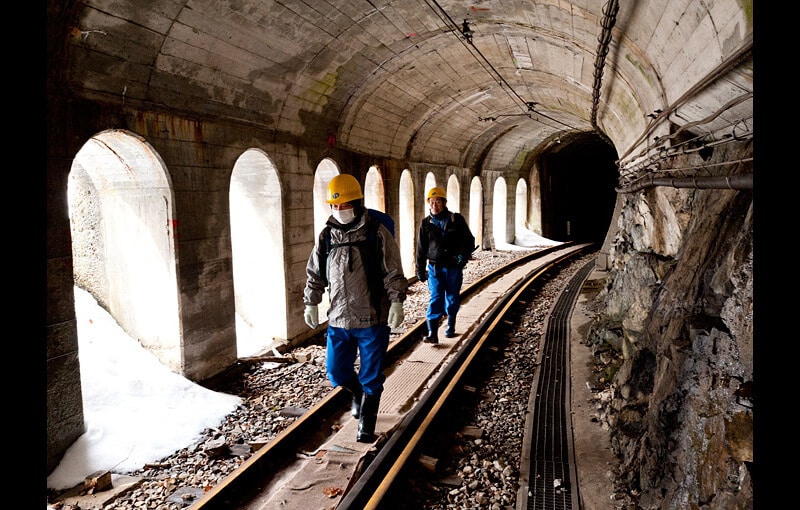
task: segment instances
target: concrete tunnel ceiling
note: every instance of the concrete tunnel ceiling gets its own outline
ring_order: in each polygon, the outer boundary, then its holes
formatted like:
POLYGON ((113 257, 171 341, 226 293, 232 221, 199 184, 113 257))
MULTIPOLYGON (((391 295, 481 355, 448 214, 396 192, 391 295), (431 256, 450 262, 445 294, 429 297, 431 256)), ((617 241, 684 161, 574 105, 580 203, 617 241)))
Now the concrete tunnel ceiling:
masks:
MULTIPOLYGON (((677 99, 664 90, 688 91, 739 49, 725 46, 753 29, 744 9, 725 1, 713 12, 702 2, 625 2, 610 10, 611 2, 582 1, 538 2, 401 0, 385 1, 322 0, 311 2, 188 0, 75 4, 64 14, 69 63, 63 77, 76 93, 117 104, 165 109, 197 118, 241 120, 274 131, 278 139, 335 140, 337 147, 373 156, 506 172, 520 171, 532 152, 544 150, 556 136, 593 130, 612 143, 620 155, 640 142, 652 115, 677 99), (472 33, 470 43, 462 32, 464 19, 472 33), (608 28, 605 48, 600 45, 604 25, 608 28)), ((682 105, 681 114, 668 120, 687 125, 704 118, 703 130, 730 123, 732 118, 752 118, 752 98, 718 116, 721 104, 752 90, 752 57, 746 48, 744 63, 725 70, 730 76, 682 105)))

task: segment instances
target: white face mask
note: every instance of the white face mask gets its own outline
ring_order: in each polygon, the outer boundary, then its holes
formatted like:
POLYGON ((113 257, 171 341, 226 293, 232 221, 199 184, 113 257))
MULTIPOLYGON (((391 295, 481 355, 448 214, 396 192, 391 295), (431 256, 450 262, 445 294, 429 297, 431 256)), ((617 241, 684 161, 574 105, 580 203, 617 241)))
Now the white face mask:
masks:
POLYGON ((348 209, 332 210, 332 215, 340 224, 344 225, 349 223, 353 221, 355 217, 355 211, 353 207, 348 209))

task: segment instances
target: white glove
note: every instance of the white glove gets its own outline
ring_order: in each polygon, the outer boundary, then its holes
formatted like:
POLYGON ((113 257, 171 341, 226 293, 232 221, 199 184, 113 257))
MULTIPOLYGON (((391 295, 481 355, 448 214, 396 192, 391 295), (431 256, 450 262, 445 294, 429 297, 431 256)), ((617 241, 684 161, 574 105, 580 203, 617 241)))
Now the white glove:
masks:
POLYGON ((402 303, 396 302, 398 303, 391 303, 388 316, 388 324, 390 328, 394 329, 400 326, 404 319, 404 312, 402 303))
POLYGON ((305 305, 304 319, 305 323, 312 329, 316 328, 318 325, 318 309, 317 305, 305 305))

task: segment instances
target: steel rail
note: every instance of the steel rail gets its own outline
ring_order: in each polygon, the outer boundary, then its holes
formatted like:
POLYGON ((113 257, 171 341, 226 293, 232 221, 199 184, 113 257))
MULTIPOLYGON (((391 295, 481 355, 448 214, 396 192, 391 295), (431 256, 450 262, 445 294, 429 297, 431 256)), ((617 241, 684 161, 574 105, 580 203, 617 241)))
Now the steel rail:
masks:
MULTIPOLYGON (((211 510, 236 508, 251 500, 264 490, 265 483, 276 476, 289 459, 293 458, 298 448, 320 431, 321 425, 348 406, 350 398, 349 393, 341 388, 335 388, 266 445, 254 453, 237 468, 190 506, 188 510, 211 510)), ((423 403, 432 401, 434 397, 429 390, 406 416, 400 427, 386 442, 357 481, 349 487, 337 508, 361 508, 361 506, 351 506, 350 499, 363 492, 364 486, 380 484, 375 472, 385 474, 388 470, 379 468, 388 454, 387 446, 397 442, 406 422, 426 421, 420 411, 416 411, 423 403)), ((483 276, 462 289, 462 299, 478 294, 487 284, 512 269, 574 245, 568 242, 531 253, 518 259, 483 276)), ((390 344, 384 364, 384 369, 400 359, 420 341, 426 326, 425 320, 420 320, 390 344)), ((468 338, 466 347, 462 346, 454 355, 457 360, 473 359, 476 354, 470 346, 478 334, 488 329, 488 319, 484 319, 481 324, 468 338)), ((559 263, 588 249, 592 245, 579 245, 557 259, 559 263)), ((433 386, 440 388, 433 393, 441 402, 437 402, 437 409, 441 407, 452 389, 444 395, 444 387, 438 383, 433 386)), ((510 295, 519 295, 515 292, 507 295, 494 307, 495 311, 504 303, 510 303, 510 295)), ((442 375, 453 372, 457 368, 446 368, 437 380, 443 382, 442 375)), ((399 466, 392 469, 393 477, 399 469, 399 466)), ((552 267, 557 261, 553 261, 545 267, 552 267)), ((386 485, 381 485, 381 492, 385 491, 386 485)), ((534 275, 540 275, 543 269, 534 275)))
POLYGON ((513 286, 488 312, 478 328, 469 335, 452 359, 442 370, 436 380, 409 412, 356 482, 338 504, 337 510, 372 510, 379 509, 406 465, 412 458, 431 425, 438 417, 483 349, 493 332, 509 313, 511 308, 525 291, 541 277, 568 260, 573 259, 587 250, 591 245, 575 246, 575 248, 535 270, 513 286))

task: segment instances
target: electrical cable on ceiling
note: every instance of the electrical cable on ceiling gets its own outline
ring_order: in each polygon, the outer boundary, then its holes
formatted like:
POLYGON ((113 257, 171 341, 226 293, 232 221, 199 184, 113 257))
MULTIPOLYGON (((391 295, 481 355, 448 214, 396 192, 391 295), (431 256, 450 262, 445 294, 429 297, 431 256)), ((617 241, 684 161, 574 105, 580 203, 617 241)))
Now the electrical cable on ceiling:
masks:
MULTIPOLYGON (((516 115, 527 115, 532 119, 537 121, 554 129, 558 129, 551 126, 537 118, 535 119, 526 112, 534 112, 539 116, 546 118, 561 125, 573 130, 578 130, 576 128, 533 109, 537 103, 533 101, 525 101, 513 88, 507 81, 475 45, 472 39, 473 31, 469 29, 468 21, 465 19, 461 27, 452 19, 436 0, 425 0, 428 5, 447 26, 464 36, 462 42, 471 54, 492 76, 495 81, 512 99, 516 99, 521 103, 521 107, 525 113, 516 115), (431 1, 436 6, 436 10, 431 7, 431 1), (475 52, 481 58, 479 59, 475 56, 475 52)), ((502 114, 493 117, 479 118, 480 121, 495 120, 502 116, 511 116, 511 114, 502 114)))
POLYGON ((599 131, 597 124, 597 111, 599 107, 600 97, 600 91, 605 62, 606 57, 609 51, 610 44, 612 37, 612 29, 616 22, 616 18, 619 8, 618 0, 609 0, 603 10, 602 31, 598 39, 598 49, 595 62, 595 70, 593 88, 591 120, 591 124, 596 131, 599 131))
MULTIPOLYGON (((447 13, 438 3, 436 0, 426 0, 426 2, 431 9, 445 24, 449 28, 463 35, 463 30, 447 13), (436 7, 431 6, 431 1, 436 7)), ((511 88, 506 82, 505 84, 508 90, 503 87, 504 81, 502 77, 485 58, 481 59, 476 60, 490 75, 495 82, 514 100, 510 93, 514 93, 520 101, 525 102, 511 88)), ((462 39, 462 43, 474 58, 475 56, 470 49, 470 44, 474 49, 474 44, 471 39, 471 34, 468 40, 469 45, 465 44, 462 39)), ((466 26, 466 19, 464 23, 466 26)))

